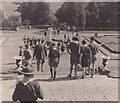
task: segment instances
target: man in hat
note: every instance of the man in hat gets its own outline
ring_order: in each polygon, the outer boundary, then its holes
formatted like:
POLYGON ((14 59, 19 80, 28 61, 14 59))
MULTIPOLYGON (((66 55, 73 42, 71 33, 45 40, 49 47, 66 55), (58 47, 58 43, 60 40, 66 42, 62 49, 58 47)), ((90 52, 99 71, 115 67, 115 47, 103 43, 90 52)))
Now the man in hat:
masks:
POLYGON ((91 66, 92 64, 91 73, 91 77, 93 77, 95 70, 95 66, 97 58, 98 57, 96 57, 98 52, 98 48, 96 44, 95 45, 95 41, 93 37, 91 37, 90 40, 91 43, 89 45, 92 55, 92 59, 91 66))
POLYGON ((69 44, 68 48, 68 52, 70 55, 70 66, 71 64, 70 68, 70 72, 69 77, 71 77, 73 68, 74 64, 75 66, 75 77, 77 77, 77 65, 79 64, 80 52, 80 48, 78 40, 79 41, 77 38, 73 37, 72 40, 73 41, 69 44))
POLYGON ((28 103, 27 102, 33 103, 37 103, 37 99, 39 98, 41 99, 45 98, 43 96, 43 92, 41 88, 41 87, 37 81, 33 81, 34 73, 34 69, 32 67, 28 66, 26 67, 24 69, 24 67, 20 70, 18 72, 24 75, 23 79, 19 81, 16 85, 15 91, 14 92, 12 96, 12 100, 15 101, 19 100, 21 103, 26 103, 24 102, 28 103))
POLYGON ((34 49, 33 58, 36 56, 37 62, 37 71, 39 71, 40 67, 41 64, 41 73, 43 71, 43 67, 44 61, 43 62, 44 58, 44 50, 40 42, 40 39, 36 40, 38 41, 38 43, 35 47, 34 49))
POLYGON ((57 71, 56 70, 58 66, 60 57, 60 54, 56 47, 56 46, 53 42, 52 45, 50 49, 48 57, 49 57, 49 63, 51 76, 50 78, 51 78, 55 79, 56 77, 56 73, 57 71), (54 71, 54 77, 53 74, 53 69, 54 71))

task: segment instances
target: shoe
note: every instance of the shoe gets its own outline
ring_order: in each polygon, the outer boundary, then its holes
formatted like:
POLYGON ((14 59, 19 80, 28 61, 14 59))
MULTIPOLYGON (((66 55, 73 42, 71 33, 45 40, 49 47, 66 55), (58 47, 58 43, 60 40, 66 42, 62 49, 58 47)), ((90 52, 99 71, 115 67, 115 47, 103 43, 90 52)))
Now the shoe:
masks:
POLYGON ((91 74, 90 78, 93 78, 93 74, 91 74))
POLYGON ((49 78, 52 79, 54 77, 52 76, 49 78))
POLYGON ((84 79, 86 77, 82 76, 81 79, 84 79))
POLYGON ((89 75, 90 74, 86 72, 85 75, 89 75))
POLYGON ((67 77, 71 77, 70 73, 67 77))
POLYGON ((43 70, 40 71, 43 72, 43 70))

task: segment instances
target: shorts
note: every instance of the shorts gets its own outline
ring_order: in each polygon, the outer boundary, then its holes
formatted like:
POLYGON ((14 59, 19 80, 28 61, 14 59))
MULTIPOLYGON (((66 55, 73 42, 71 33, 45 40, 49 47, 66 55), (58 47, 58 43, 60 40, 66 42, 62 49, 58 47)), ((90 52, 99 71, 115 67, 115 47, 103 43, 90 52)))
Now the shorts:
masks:
POLYGON ((70 55, 70 63, 71 65, 75 65, 79 64, 79 55, 70 55))
POLYGON ((58 62, 57 58, 55 59, 50 59, 49 64, 50 67, 58 67, 59 62, 58 62))

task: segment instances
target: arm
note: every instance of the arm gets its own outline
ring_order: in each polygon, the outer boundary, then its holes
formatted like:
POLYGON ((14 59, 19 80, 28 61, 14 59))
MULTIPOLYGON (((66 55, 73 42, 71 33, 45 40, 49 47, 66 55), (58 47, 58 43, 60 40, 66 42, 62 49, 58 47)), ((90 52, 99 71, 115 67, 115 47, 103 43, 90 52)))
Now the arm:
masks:
POLYGON ((18 84, 17 84, 14 92, 12 96, 12 100, 15 101, 19 100, 19 89, 18 84))
POLYGON ((38 82, 36 89, 37 87, 37 92, 36 90, 38 98, 43 99, 44 97, 43 91, 40 85, 39 84, 38 82))

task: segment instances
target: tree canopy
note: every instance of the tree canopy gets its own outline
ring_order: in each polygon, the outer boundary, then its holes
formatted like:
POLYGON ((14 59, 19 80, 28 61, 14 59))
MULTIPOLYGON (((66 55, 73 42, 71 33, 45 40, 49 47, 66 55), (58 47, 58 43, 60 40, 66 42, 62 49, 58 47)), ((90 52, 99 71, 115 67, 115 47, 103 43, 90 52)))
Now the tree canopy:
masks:
POLYGON ((18 5, 16 12, 17 10, 20 14, 21 12, 21 18, 22 22, 26 21, 26 20, 30 21, 30 24, 33 25, 47 24, 51 24, 56 21, 56 18, 52 11, 50 10, 49 3, 41 2, 24 2, 20 3, 13 3, 17 5, 18 5))
POLYGON ((117 21, 118 23, 118 2, 64 2, 63 4, 56 13, 56 16, 58 20, 58 22, 62 23, 66 23, 68 25, 76 26, 80 27, 84 26, 86 28, 98 28, 96 29, 103 28, 117 28, 118 24, 117 21))

